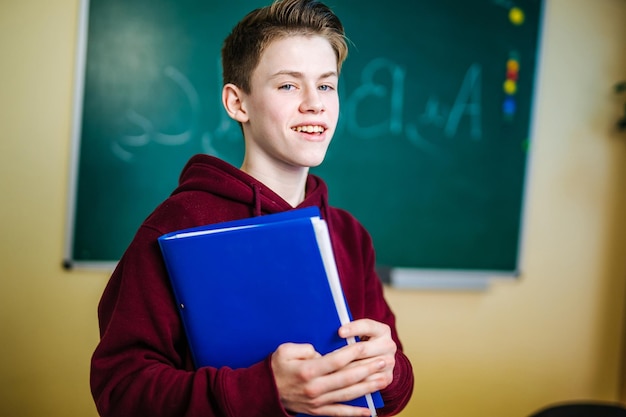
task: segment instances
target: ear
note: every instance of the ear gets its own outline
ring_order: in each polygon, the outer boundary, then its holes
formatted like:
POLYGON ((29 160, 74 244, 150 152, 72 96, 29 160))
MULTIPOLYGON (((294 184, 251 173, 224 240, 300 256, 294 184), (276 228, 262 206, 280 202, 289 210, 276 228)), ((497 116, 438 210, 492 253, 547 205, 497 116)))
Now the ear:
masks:
POLYGON ((244 123, 248 121, 249 118, 246 110, 244 104, 245 93, 240 88, 230 82, 229 84, 224 85, 222 93, 222 103, 227 113, 231 118, 240 123, 244 123))

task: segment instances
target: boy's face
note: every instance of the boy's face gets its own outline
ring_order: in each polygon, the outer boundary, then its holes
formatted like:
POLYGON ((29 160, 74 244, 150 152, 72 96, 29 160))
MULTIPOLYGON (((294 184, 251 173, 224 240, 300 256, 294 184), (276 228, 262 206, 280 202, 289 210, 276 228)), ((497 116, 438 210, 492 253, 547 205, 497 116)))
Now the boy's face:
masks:
POLYGON ((276 40, 269 45, 260 58, 259 64, 252 74, 250 94, 242 94, 241 106, 245 114, 242 121, 246 145, 246 159, 254 163, 256 168, 290 170, 319 165, 323 160, 337 124, 339 110, 337 62, 335 54, 329 42, 320 36, 295 36, 276 40))

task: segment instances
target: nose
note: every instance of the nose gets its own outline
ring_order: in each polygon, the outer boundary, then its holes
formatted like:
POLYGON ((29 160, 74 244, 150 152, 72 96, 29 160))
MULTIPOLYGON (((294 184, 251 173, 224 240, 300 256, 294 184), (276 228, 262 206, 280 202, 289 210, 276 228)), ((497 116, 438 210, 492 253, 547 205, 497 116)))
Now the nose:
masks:
POLYGON ((302 102, 300 106, 300 111, 307 113, 318 113, 324 111, 325 108, 324 103, 319 90, 315 87, 308 87, 304 89, 303 94, 302 102))

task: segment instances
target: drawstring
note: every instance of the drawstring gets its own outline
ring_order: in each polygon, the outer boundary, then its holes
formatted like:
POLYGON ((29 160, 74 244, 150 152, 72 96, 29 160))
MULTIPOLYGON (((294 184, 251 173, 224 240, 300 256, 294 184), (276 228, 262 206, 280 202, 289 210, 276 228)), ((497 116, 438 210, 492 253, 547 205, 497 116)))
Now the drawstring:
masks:
POLYGON ((260 187, 256 184, 252 184, 253 190, 254 214, 253 212, 254 217, 255 216, 260 216, 261 214, 261 200, 260 191, 261 193, 260 187))
POLYGON ((320 203, 320 208, 319 206, 322 216, 322 218, 328 223, 330 220, 328 214, 328 203, 326 198, 324 197, 326 196, 322 196, 320 203))

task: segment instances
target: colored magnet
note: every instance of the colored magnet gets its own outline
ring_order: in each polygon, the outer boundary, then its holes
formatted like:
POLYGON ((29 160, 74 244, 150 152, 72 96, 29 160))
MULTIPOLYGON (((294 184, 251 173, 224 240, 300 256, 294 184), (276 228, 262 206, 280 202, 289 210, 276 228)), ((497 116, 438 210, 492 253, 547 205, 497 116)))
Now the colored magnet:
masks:
POLYGON ((524 13, 521 9, 517 7, 510 8, 509 15, 510 22, 517 26, 523 24, 525 17, 524 13))

